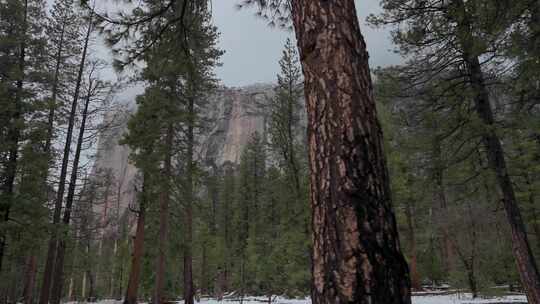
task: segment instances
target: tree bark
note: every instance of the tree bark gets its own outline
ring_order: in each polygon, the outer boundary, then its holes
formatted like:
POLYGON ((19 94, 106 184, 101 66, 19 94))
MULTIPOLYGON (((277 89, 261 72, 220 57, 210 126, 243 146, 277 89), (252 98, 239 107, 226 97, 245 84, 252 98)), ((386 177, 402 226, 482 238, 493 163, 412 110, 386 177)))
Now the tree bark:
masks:
POLYGON ((382 132, 377 117, 373 95, 366 46, 360 31, 354 0, 297 0, 292 2, 292 14, 305 81, 306 106, 308 114, 308 127, 313 235, 313 280, 312 303, 383 303, 387 304, 410 303, 410 283, 408 267, 400 249, 395 217, 392 208, 386 162, 382 147, 382 132))
POLYGON ((124 304, 136 304, 137 302, 138 290, 141 271, 141 266, 144 249, 145 220, 146 214, 146 192, 148 187, 146 186, 148 183, 147 178, 144 178, 143 183, 143 188, 141 196, 142 196, 139 208, 136 232, 130 272, 126 294, 124 301, 124 304))
POLYGON ((153 303, 158 304, 164 303, 166 301, 163 297, 163 291, 165 280, 165 271, 166 253, 168 233, 169 194, 171 171, 172 146, 173 138, 173 129, 172 125, 169 125, 167 131, 165 142, 167 150, 164 160, 163 176, 165 180, 162 183, 162 188, 159 196, 160 206, 159 218, 160 218, 158 249, 156 268, 156 279, 153 299, 153 303))
POLYGON ((60 221, 62 205, 64 196, 70 150, 73 133, 76 111, 82 80, 82 76, 86 59, 90 35, 92 28, 92 19, 91 17, 87 31, 78 72, 74 94, 68 121, 68 127, 64 149, 57 195, 55 202, 53 217, 53 227, 48 245, 47 255, 45 265, 39 303, 42 304, 48 304, 51 290, 51 282, 54 269, 54 263, 56 258, 58 241, 58 235, 57 226, 60 221))

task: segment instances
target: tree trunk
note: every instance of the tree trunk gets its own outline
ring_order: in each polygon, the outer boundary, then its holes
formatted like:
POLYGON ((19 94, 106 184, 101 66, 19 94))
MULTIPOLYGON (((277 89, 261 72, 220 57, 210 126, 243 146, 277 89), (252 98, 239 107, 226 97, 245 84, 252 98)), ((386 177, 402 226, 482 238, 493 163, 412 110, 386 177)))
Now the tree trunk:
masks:
POLYGON ((86 98, 77 143, 71 174, 69 187, 63 219, 63 228, 66 234, 59 239, 58 243, 57 254, 54 266, 54 272, 52 289, 51 302, 53 304, 59 304, 62 293, 64 278, 64 262, 66 246, 67 231, 68 231, 70 222, 78 174, 80 156, 84 139, 88 110, 89 105, 91 98, 90 92, 92 87, 92 81, 89 82, 89 93, 86 98))
POLYGON ((131 267, 126 294, 124 301, 124 304, 136 304, 137 302, 138 290, 140 278, 142 261, 144 249, 145 220, 146 214, 146 193, 147 189, 146 185, 148 184, 147 178, 144 178, 143 183, 142 197, 139 208, 136 231, 131 267))
POLYGON ((308 114, 308 132, 309 146, 313 235, 313 280, 312 303, 383 303, 387 304, 410 303, 410 283, 408 267, 401 252, 395 219, 392 209, 387 168, 382 146, 382 132, 377 117, 373 95, 366 46, 360 31, 354 0, 293 0, 293 19, 305 80, 306 107, 308 114))
POLYGON ((461 17, 456 20, 458 28, 460 34, 458 38, 463 51, 463 59, 468 70, 469 80, 474 93, 475 111, 484 125, 482 137, 488 160, 488 166, 495 172, 497 182, 503 195, 503 203, 509 224, 511 229, 512 247, 521 281, 527 294, 529 304, 540 304, 540 275, 528 239, 525 226, 523 221, 512 183, 508 173, 503 147, 495 130, 495 122, 489 95, 485 82, 479 58, 475 51, 474 38, 471 34, 471 18, 463 0, 456 0, 455 4, 463 13, 461 17))
POLYGON ((173 126, 169 124, 165 140, 166 142, 167 150, 164 161, 164 165, 162 187, 159 197, 160 205, 160 219, 157 262, 156 265, 156 280, 153 303, 158 304, 164 303, 163 291, 165 280, 165 264, 168 233, 169 194, 171 171, 172 145, 173 139, 173 126))
POLYGON ((523 221, 512 183, 508 174, 503 148, 498 137, 494 129, 494 119, 489 98, 489 95, 485 85, 478 56, 473 58, 469 56, 466 60, 470 71, 470 80, 475 92, 474 100, 477 114, 486 127, 483 136, 484 145, 487 152, 489 167, 496 173, 496 178, 503 195, 503 202, 509 224, 511 228, 512 246, 513 252, 519 272, 521 281, 525 289, 529 303, 534 304, 540 304, 540 275, 528 239, 525 226, 523 221))
MULTIPOLYGON (((25 67, 26 63, 25 59, 26 53, 26 38, 28 11, 28 0, 24 0, 24 13, 20 47, 18 59, 18 68, 19 76, 16 82, 16 90, 14 104, 14 108, 11 119, 9 123, 7 132, 8 146, 8 159, 3 178, 4 182, 2 186, 2 193, 1 199, 6 202, 2 202, 0 211, 3 211, 3 222, 9 222, 10 214, 14 192, 14 186, 17 172, 19 148, 19 143, 21 135, 22 114, 23 108, 22 101, 25 67)), ((5 254, 5 250, 7 239, 6 233, 2 230, 0 237, 0 272, 2 269, 3 259, 5 254)))
POLYGON ((23 304, 32 304, 34 297, 34 291, 36 280, 35 281, 37 269, 37 258, 35 254, 32 254, 27 258, 26 269, 24 286, 23 297, 23 304))
MULTIPOLYGON (((73 99, 68 121, 68 127, 65 144, 58 188, 57 195, 55 202, 53 218, 53 225, 57 226, 60 221, 61 212, 65 189, 65 181, 66 181, 70 150, 73 133, 77 105, 82 81, 82 77, 86 60, 90 34, 92 30, 92 19, 91 17, 85 39, 82 55, 79 67, 73 99)), ((53 272, 55 267, 54 263, 57 255, 58 235, 57 227, 53 227, 48 245, 48 248, 46 260, 39 303, 42 304, 48 304, 51 290, 51 283, 53 272)), ((52 302, 56 304, 57 302, 52 302)))
POLYGON ((184 304, 194 304, 194 296, 192 260, 192 242, 193 234, 192 230, 193 214, 192 210, 193 198, 193 178, 195 171, 195 165, 193 160, 194 148, 194 121, 195 111, 194 104, 195 100, 192 96, 188 101, 188 122, 186 138, 187 142, 187 171, 186 192, 185 221, 184 267, 184 304))
POLYGON ((443 261, 446 275, 449 276, 454 269, 454 255, 452 247, 452 243, 450 236, 448 217, 449 217, 448 208, 444 178, 444 168, 442 161, 441 142, 439 138, 436 138, 434 142, 434 170, 435 190, 434 199, 439 208, 437 220, 440 224, 440 230, 442 242, 442 249, 443 261))
POLYGON ((422 290, 421 286, 420 277, 418 272, 417 261, 417 251, 415 230, 414 223, 414 208, 411 202, 407 202, 405 208, 405 212, 407 220, 408 232, 408 237, 410 253, 410 268, 411 282, 411 286, 413 290, 422 290))

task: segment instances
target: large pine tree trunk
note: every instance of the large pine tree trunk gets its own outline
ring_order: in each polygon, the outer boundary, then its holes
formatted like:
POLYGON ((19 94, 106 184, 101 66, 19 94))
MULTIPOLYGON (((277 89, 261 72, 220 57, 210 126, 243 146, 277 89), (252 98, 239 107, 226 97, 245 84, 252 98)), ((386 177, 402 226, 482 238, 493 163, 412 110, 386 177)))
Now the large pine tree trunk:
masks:
POLYGON ((147 187, 145 186, 148 182, 146 177, 143 182, 143 192, 138 214, 136 233, 134 243, 134 247, 132 257, 131 267, 126 294, 124 301, 124 304, 136 304, 137 302, 138 290, 141 271, 141 266, 144 249, 145 218, 146 214, 146 193, 147 187))
MULTIPOLYGON (((92 28, 92 19, 91 17, 86 35, 77 77, 74 94, 68 121, 68 127, 64 149, 57 194, 54 207, 53 218, 53 225, 58 225, 60 221, 65 189, 69 159, 70 150, 75 120, 77 104, 78 102, 83 73, 86 60, 87 53, 90 35, 92 28)), ((51 285, 53 277, 54 265, 57 253, 58 237, 57 227, 53 227, 48 245, 47 255, 44 270, 39 303, 42 304, 48 304, 51 290, 51 285)))
POLYGON ((165 142, 167 149, 164 161, 163 177, 161 193, 159 195, 160 209, 159 214, 159 229, 158 250, 156 268, 156 275, 155 288, 153 298, 153 303, 158 304, 164 303, 165 301, 163 294, 165 279, 165 271, 166 253, 168 234, 169 201, 169 192, 171 173, 172 144, 173 142, 173 126, 169 124, 167 131, 165 142))
POLYGON ((308 115, 308 125, 313 233, 313 282, 312 303, 383 303, 387 304, 410 303, 410 284, 408 268, 400 249, 395 219, 392 209, 385 156, 382 149, 382 132, 377 117, 373 95, 366 46, 360 32, 354 0, 295 0, 293 4, 293 19, 305 80, 305 92, 308 115))

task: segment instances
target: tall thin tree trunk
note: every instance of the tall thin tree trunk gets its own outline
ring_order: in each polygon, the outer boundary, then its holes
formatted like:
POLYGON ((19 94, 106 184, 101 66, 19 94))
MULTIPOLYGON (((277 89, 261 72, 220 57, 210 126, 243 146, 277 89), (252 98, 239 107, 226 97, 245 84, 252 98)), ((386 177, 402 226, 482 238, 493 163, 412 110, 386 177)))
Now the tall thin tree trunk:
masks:
POLYGON ((470 80, 476 93, 475 98, 475 105, 477 114, 486 126, 483 136, 484 145, 487 152, 489 167, 495 172, 497 182, 503 194, 503 202, 507 217, 511 230, 513 252, 519 272, 521 281, 525 289, 529 303, 534 304, 540 304, 540 276, 536 262, 531 249, 519 206, 515 196, 513 185, 508 174, 503 148, 497 135, 493 128, 494 126, 494 119, 489 98, 489 94, 486 89, 478 57, 470 58, 467 62, 470 70, 471 76, 470 80))
POLYGON ((171 123, 168 127, 165 141, 167 149, 164 161, 164 165, 162 187, 159 197, 160 205, 159 219, 160 217, 158 249, 156 268, 156 281, 153 299, 153 303, 158 304, 164 303, 163 291, 165 280, 165 271, 166 253, 168 234, 168 224, 169 202, 170 198, 169 195, 171 172, 172 147, 174 131, 171 123))
POLYGON ((511 229, 512 247, 521 281, 527 294, 529 304, 540 304, 540 274, 530 246, 526 230, 515 194, 514 188, 508 173, 503 147, 495 130, 495 122, 488 90, 485 83, 484 76, 478 55, 475 53, 476 48, 474 44, 475 39, 471 34, 471 18, 463 0, 456 0, 455 4, 464 13, 456 20, 458 29, 460 34, 458 38, 463 51, 463 59, 468 70, 469 80, 473 90, 474 96, 475 111, 485 127, 482 137, 488 160, 488 165, 495 174, 497 182, 503 195, 503 203, 509 224, 511 229))
POLYGON ((37 259, 36 255, 32 253, 27 259, 26 268, 24 288, 23 295, 23 304, 32 304, 34 299, 34 292, 36 280, 37 266, 37 259))
POLYGON ((146 194, 148 182, 147 178, 144 178, 140 204, 138 215, 136 232, 130 272, 126 294, 124 301, 124 304, 136 304, 137 302, 138 290, 141 271, 141 266, 144 249, 144 241, 146 209, 146 200, 147 194, 146 194))
MULTIPOLYGON (((66 245, 67 232, 69 228, 77 181, 79 168, 79 162, 83 144, 89 105, 91 98, 91 92, 93 84, 92 80, 89 80, 88 94, 85 101, 80 128, 77 141, 76 149, 73 162, 65 208, 62 223, 63 229, 66 234, 60 237, 61 238, 57 241, 58 245, 54 267, 51 297, 51 304, 59 304, 61 299, 64 280, 64 264, 66 245)), ((92 26, 90 22, 85 42, 85 50, 83 53, 83 58, 86 51, 86 49, 90 35, 92 26)), ((84 60, 81 63, 81 74, 84 64, 84 60)))
POLYGON ((87 53, 90 35, 92 28, 92 17, 90 19, 86 35, 77 77, 75 89, 72 103, 68 121, 68 127, 64 149, 57 195, 55 202, 53 218, 53 227, 48 245, 47 254, 43 276, 42 285, 39 303, 42 304, 48 304, 51 290, 51 284, 55 267, 54 263, 56 259, 58 242, 58 227, 56 227, 60 221, 62 205, 64 197, 65 188, 71 143, 72 139, 76 113, 82 79, 87 53))
POLYGON ((306 106, 308 114, 308 129, 313 233, 312 271, 313 275, 312 301, 316 304, 327 303, 383 303, 387 304, 410 303, 410 283, 408 266, 401 252, 395 219, 392 207, 386 161, 382 146, 382 132, 377 117, 373 95, 366 46, 360 31, 354 0, 297 0, 292 2, 292 14, 305 81, 306 106))
POLYGON ((405 208, 405 212, 407 221, 408 233, 407 233, 409 245, 410 255, 410 261, 409 263, 410 267, 411 283, 411 287, 415 290, 420 290, 421 288, 420 276, 418 272, 417 257, 416 233, 415 229, 414 220, 414 208, 411 202, 407 202, 405 208))
POLYGON ((193 160, 194 148, 194 124, 195 118, 194 97, 188 99, 188 122, 186 138, 187 140, 187 172, 186 189, 185 216, 184 263, 184 304, 194 304, 193 270, 192 243, 193 234, 192 229, 193 215, 192 206, 194 197, 193 190, 193 179, 195 172, 195 165, 193 160))
POLYGON ((87 273, 85 270, 82 275, 83 275, 82 279, 81 288, 81 296, 80 298, 83 302, 85 299, 86 291, 87 277, 87 273))
MULTIPOLYGON (((22 111, 23 109, 22 100, 26 61, 26 39, 28 12, 28 0, 24 0, 24 11, 23 22, 18 60, 18 69, 19 75, 16 84, 16 89, 13 112, 7 133, 8 145, 8 160, 3 177, 4 181, 2 188, 2 199, 6 201, 2 203, 3 218, 3 222, 8 222, 10 218, 10 210, 12 206, 14 193, 14 188, 17 171, 19 151, 19 143, 21 135, 22 111)), ((0 237, 0 273, 2 270, 3 260, 5 253, 7 238, 6 232, 2 230, 0 237)))
POLYGON ((437 220, 440 224, 440 229, 442 244, 442 253, 446 276, 449 276, 454 269, 455 260, 450 235, 448 217, 448 205, 444 180, 444 167, 442 163, 442 159, 441 142, 439 138, 436 138, 433 145, 434 153, 434 174, 435 188, 434 199, 438 206, 438 216, 437 220))

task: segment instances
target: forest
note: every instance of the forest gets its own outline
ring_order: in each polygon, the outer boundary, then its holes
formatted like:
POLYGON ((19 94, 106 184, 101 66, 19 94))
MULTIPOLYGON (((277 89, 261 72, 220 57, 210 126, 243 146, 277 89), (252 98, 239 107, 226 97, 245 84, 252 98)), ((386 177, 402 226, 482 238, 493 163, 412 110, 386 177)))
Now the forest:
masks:
POLYGON ((214 0, 146 0, 115 2, 107 0, 0 0, 0 303, 156 303, 213 304, 219 302, 301 304, 345 303, 374 304, 463 304, 496 303, 540 304, 540 7, 539 0, 229 0, 241 12, 249 12, 270 31, 288 31, 293 35, 280 44, 279 72, 270 84, 236 88, 226 87, 216 73, 227 50, 220 45, 220 28, 214 24, 214 0), (370 67, 369 40, 362 35, 365 27, 390 34, 393 49, 401 63, 370 67), (356 12, 377 1, 378 11, 361 20, 356 12))

